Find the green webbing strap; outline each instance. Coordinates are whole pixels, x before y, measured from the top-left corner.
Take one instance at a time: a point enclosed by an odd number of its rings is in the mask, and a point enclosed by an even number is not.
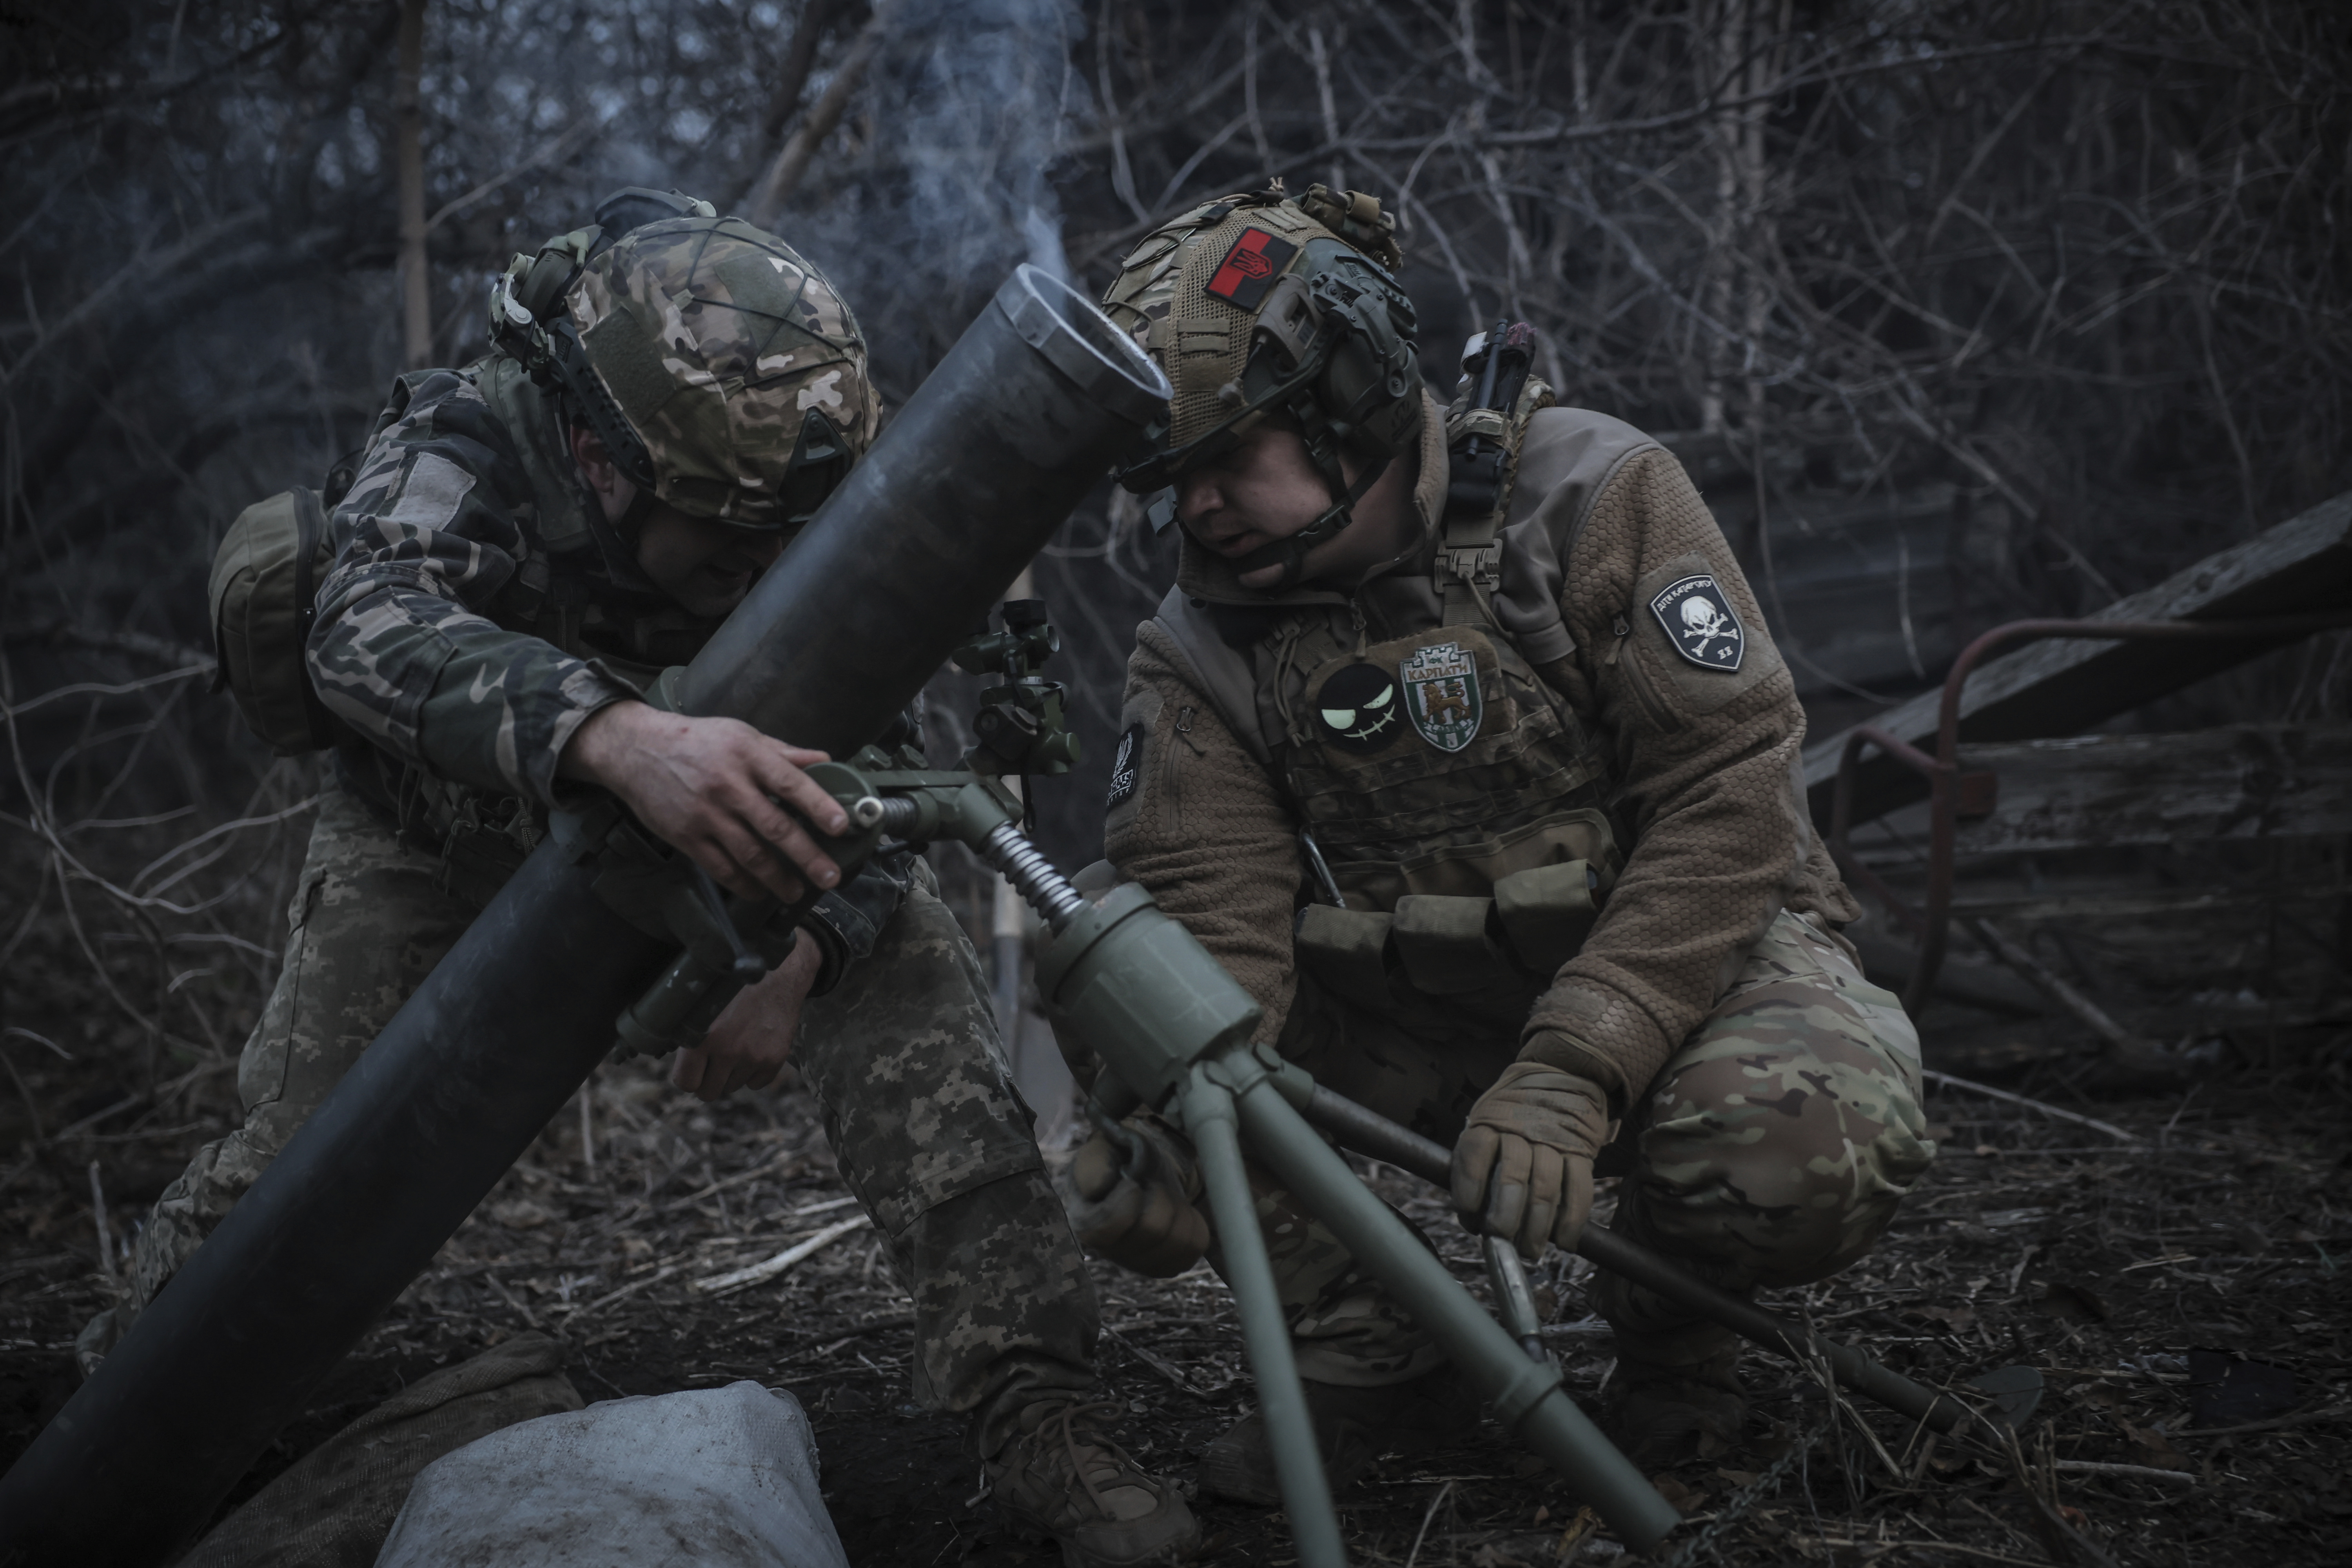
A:
[[[1500,547],[1496,538],[1508,496],[1506,485],[1493,508],[1468,516],[1450,506],[1444,516],[1436,564],[1437,584],[1444,602],[1444,626],[1492,625],[1491,595],[1499,582]]]

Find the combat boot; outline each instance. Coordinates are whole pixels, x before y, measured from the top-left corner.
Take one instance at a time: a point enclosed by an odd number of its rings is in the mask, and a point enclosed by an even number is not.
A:
[[[1029,1405],[1015,1417],[1015,1433],[984,1467],[992,1494],[1006,1522],[1019,1533],[1051,1536],[1060,1544],[1065,1568],[1132,1568],[1184,1562],[1200,1546],[1201,1528],[1173,1483],[1150,1475],[1095,1425],[1116,1416],[1120,1407],[1112,1403],[1053,1400]]]
[[[1644,1469],[1669,1468],[1694,1461],[1717,1458],[1738,1445],[1745,1426],[1748,1405],[1737,1371],[1741,1343],[1729,1330],[1709,1323],[1666,1333],[1646,1334],[1620,1330],[1617,1335],[1617,1361],[1602,1396],[1601,1426],[1627,1458]]]
[[[1686,1309],[1617,1275],[1603,1272],[1590,1286],[1590,1300],[1614,1330],[1617,1361],[1601,1393],[1601,1425],[1613,1442],[1636,1464],[1654,1470],[1719,1456],[1738,1444],[1748,1408],[1737,1369],[1742,1341],[1727,1327],[1697,1319]]]
[[[1329,1489],[1337,1496],[1387,1453],[1425,1453],[1465,1438],[1476,1426],[1479,1400],[1450,1366],[1442,1366],[1411,1382],[1375,1387],[1353,1387],[1302,1380]],[[1199,1471],[1202,1489],[1227,1500],[1271,1508],[1280,1502],[1274,1448],[1260,1414],[1252,1412],[1203,1449]]]

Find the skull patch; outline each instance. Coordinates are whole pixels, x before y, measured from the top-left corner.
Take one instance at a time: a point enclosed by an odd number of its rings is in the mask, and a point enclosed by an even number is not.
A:
[[[1690,663],[1706,669],[1728,673],[1740,669],[1744,653],[1744,628],[1713,575],[1693,575],[1677,580],[1651,598],[1650,607],[1673,647]]]

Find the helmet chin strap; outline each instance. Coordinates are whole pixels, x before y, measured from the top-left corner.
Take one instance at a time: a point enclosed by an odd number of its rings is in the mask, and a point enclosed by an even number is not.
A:
[[[637,554],[643,528],[654,510],[656,500],[652,489],[639,487],[619,520],[608,520],[593,490],[587,492],[583,510],[606,566],[608,575],[614,585],[625,591],[657,595],[660,589],[640,570]]]
[[[1313,549],[1343,532],[1353,521],[1352,510],[1385,473],[1391,459],[1384,455],[1343,493],[1334,485],[1335,503],[1299,531],[1270,543],[1233,562],[1236,574],[1245,574],[1273,566],[1280,566],[1282,575],[1258,592],[1276,592],[1294,586],[1303,575],[1306,556]]]

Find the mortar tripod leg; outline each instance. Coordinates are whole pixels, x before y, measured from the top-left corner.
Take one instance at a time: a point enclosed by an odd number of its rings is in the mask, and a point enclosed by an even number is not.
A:
[[[1283,1097],[1272,1079],[1261,1079],[1239,1097],[1239,1109],[1249,1148],[1443,1345],[1454,1363],[1496,1405],[1498,1417],[1558,1470],[1631,1547],[1646,1552],[1673,1531],[1680,1517],[1562,1391],[1557,1370],[1537,1364],[1477,1303],[1410,1229],[1367,1188]]]
[[[1195,1068],[1181,1096],[1184,1128],[1200,1159],[1204,1187],[1213,1212],[1224,1277],[1235,1300],[1265,1424],[1276,1459],[1277,1481],[1302,1568],[1345,1568],[1347,1560],[1281,1304],[1244,1170],[1233,1095]]]

